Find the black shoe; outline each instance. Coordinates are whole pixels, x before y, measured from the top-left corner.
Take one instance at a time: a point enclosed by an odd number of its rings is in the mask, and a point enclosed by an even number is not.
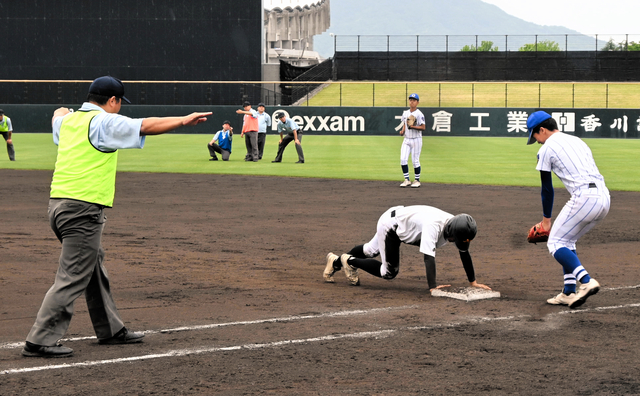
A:
[[[272,160],[274,161],[270,161],[273,163],[279,163],[282,161]]]
[[[219,159],[216,157],[212,157],[214,158],[210,158],[209,161],[216,161]]]
[[[296,164],[302,164],[305,162],[303,161],[297,161]]]
[[[113,345],[118,344],[126,344],[142,342],[145,335],[141,332],[129,332],[125,327],[117,333],[117,334],[110,338],[104,339],[100,339],[99,342],[101,344]]]
[[[48,358],[67,357],[72,356],[73,352],[72,348],[65,347],[59,344],[52,346],[43,346],[31,343],[27,341],[22,351],[22,355],[26,357],[43,357]]]

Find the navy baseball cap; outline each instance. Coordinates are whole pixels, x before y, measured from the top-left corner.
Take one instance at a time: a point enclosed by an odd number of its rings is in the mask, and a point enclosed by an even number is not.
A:
[[[98,78],[93,81],[89,88],[89,93],[99,95],[105,96],[109,98],[114,96],[123,100],[127,103],[131,103],[124,95],[124,86],[120,79],[110,76],[104,76]]]
[[[414,99],[418,101],[420,100],[419,95],[415,93],[412,93],[409,97],[409,99]]]
[[[260,106],[265,107],[264,103],[260,102],[258,105],[258,107],[262,107]]]
[[[527,120],[527,126],[529,134],[527,145],[532,144],[536,142],[535,138],[533,136],[533,130],[544,121],[548,119],[552,118],[552,116],[544,111],[536,111],[529,116]]]
[[[223,122],[223,126],[225,124],[231,125],[230,121],[226,120]]]

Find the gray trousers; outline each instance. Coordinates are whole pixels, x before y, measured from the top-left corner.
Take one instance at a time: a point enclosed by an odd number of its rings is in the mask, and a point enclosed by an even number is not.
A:
[[[286,147],[290,142],[294,141],[294,137],[293,132],[284,136],[282,142],[280,143],[275,161],[281,162],[282,160],[283,153]],[[294,143],[298,156],[299,161],[304,161],[304,156],[301,144],[300,145]],[[298,132],[297,136],[300,143],[302,139],[302,133]]]
[[[221,154],[222,158],[224,161],[228,161],[231,153],[228,151],[221,148],[218,144],[214,143],[210,144],[206,144],[209,150],[210,156],[213,158],[217,158],[216,153],[216,152],[220,154]]]
[[[118,312],[111,294],[107,271],[103,265],[104,253],[101,244],[102,233],[106,219],[103,208],[98,205],[85,202],[65,199],[50,199],[48,211],[51,228],[62,244],[62,251],[54,283],[45,296],[34,324],[26,340],[37,345],[52,346],[65,335],[74,312],[73,303],[84,292],[93,328],[98,339],[110,338],[123,328],[124,324]]]
[[[244,160],[257,162],[260,158],[258,146],[258,134],[257,130],[252,132],[244,132],[245,138],[245,143],[247,151],[246,156]]]
[[[9,158],[11,161],[15,161],[15,152],[14,147],[12,143],[11,144],[7,143],[6,145]],[[6,141],[9,137],[8,136],[8,132],[0,132]]]

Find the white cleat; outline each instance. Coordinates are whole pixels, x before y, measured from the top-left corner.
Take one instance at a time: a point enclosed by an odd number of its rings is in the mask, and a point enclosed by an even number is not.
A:
[[[414,181],[411,185],[411,188],[419,188],[421,185],[422,184],[418,181]]]
[[[340,258],[345,274],[351,285],[356,286],[360,285],[357,268],[352,267],[348,262],[348,259],[353,256],[346,254],[342,254]]]
[[[332,283],[334,283],[333,274],[337,271],[334,269],[333,262],[340,257],[335,254],[331,252],[327,254],[326,258],[327,262],[323,275],[325,282]]]
[[[576,293],[572,293],[568,295],[565,294],[561,292],[561,293],[554,297],[547,300],[547,303],[553,305],[561,305],[570,306],[570,305],[575,303],[578,299]]]
[[[411,182],[407,179],[406,178],[400,186],[401,187],[406,187],[411,186]]]
[[[598,292],[600,288],[600,284],[596,280],[592,278],[588,283],[582,284],[578,289],[577,294],[577,300],[569,305],[570,308],[576,308],[584,304],[589,296],[594,295]]]

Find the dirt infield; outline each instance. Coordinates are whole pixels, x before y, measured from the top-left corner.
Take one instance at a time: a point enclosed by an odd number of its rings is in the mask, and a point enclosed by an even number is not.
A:
[[[526,232],[541,216],[539,188],[527,188],[422,184],[420,189],[400,189],[395,182],[205,175],[119,173],[115,207],[109,210],[103,242],[115,300],[129,329],[148,332],[144,343],[126,346],[97,345],[83,298],[76,301],[76,312],[64,344],[76,350],[74,357],[63,359],[28,359],[20,356],[21,346],[56,271],[60,245],[49,228],[46,213],[51,172],[0,170],[0,394],[137,394],[141,395],[210,394],[402,395],[407,394],[640,394],[640,295],[640,232],[639,193],[612,192],[612,208],[607,218],[579,242],[578,252],[588,270],[604,288],[577,311],[545,305],[545,300],[558,293],[562,285],[562,268],[550,257],[544,244],[532,245],[525,242]],[[429,204],[452,213],[468,212],[476,219],[480,232],[470,247],[478,280],[501,292],[502,298],[468,302],[428,295],[422,258],[416,247],[403,245],[400,274],[390,282],[361,274],[361,287],[350,287],[342,273],[336,273],[336,284],[323,283],[322,275],[327,251],[341,253],[372,238],[379,215],[392,205]],[[458,287],[467,284],[456,250],[450,245],[438,250],[438,281]],[[569,197],[566,191],[557,189],[554,215]]]

